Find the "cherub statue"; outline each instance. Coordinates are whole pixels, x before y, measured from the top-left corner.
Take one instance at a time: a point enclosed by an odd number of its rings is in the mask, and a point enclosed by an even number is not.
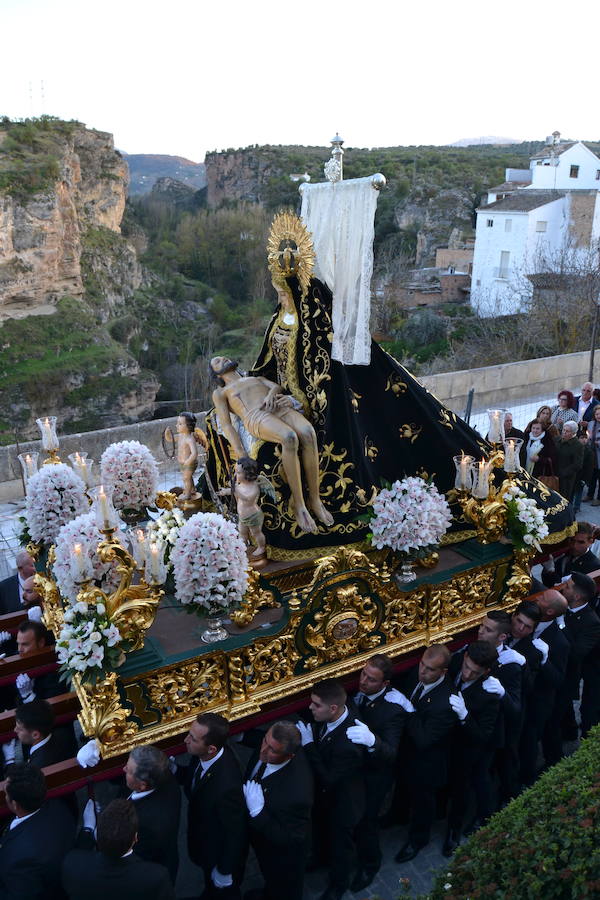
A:
[[[210,367],[213,374],[222,386],[213,391],[213,400],[223,433],[230,444],[237,460],[247,454],[231,419],[231,412],[239,417],[246,429],[253,437],[281,445],[282,466],[291,491],[296,521],[303,531],[317,533],[317,525],[308,511],[302,487],[299,453],[301,457],[308,490],[308,506],[318,520],[327,526],[333,525],[333,518],[321,501],[319,491],[319,461],[315,431],[306,418],[294,408],[293,398],[283,394],[281,386],[261,376],[242,376],[237,369],[237,363],[226,357],[216,357],[211,360]]]
[[[248,544],[253,544],[254,548],[249,554],[250,561],[255,562],[266,558],[266,540],[262,529],[264,515],[258,504],[261,494],[266,493],[274,500],[276,495],[271,484],[265,476],[259,473],[258,464],[255,460],[247,456],[238,458],[235,468],[232,489],[223,489],[218,493],[223,494],[232,493],[236,503],[238,518],[238,526],[241,537]]]
[[[180,496],[180,500],[196,500],[200,497],[195,488],[193,477],[198,464],[198,444],[195,432],[196,428],[196,416],[190,412],[182,412],[177,419],[178,444],[177,451],[177,458],[180,465],[183,483],[183,491]]]

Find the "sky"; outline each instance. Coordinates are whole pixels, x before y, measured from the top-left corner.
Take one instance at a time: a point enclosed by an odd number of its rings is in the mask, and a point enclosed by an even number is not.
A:
[[[201,162],[206,151],[265,144],[327,145],[337,130],[348,146],[361,147],[449,143],[462,138],[490,135],[540,141],[557,129],[565,138],[599,140],[600,132],[594,87],[597,79],[597,16],[588,0],[573,0],[568,4],[522,0],[519,5],[479,0],[412,2],[389,0],[290,3],[285,0],[143,0],[0,0],[0,115],[20,118],[43,113],[82,121],[90,127],[112,133],[117,147],[129,153],[173,154]]]

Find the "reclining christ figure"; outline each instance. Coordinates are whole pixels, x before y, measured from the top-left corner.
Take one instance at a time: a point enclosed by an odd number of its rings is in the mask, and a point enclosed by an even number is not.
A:
[[[300,452],[308,489],[308,506],[318,520],[326,526],[333,525],[333,518],[321,501],[319,493],[319,464],[316,435],[312,426],[303,415],[294,408],[292,396],[282,394],[281,386],[261,376],[243,376],[239,373],[236,362],[226,357],[214,357],[210,363],[211,370],[222,385],[213,392],[213,401],[223,433],[238,459],[247,455],[239,435],[232,423],[231,412],[239,417],[247,430],[254,438],[281,445],[282,464],[290,489],[297,523],[303,531],[317,533],[317,525],[309,512],[303,495],[299,456]]]

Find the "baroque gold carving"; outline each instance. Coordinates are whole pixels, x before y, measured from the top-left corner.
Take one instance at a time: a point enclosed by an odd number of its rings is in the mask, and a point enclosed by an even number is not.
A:
[[[220,655],[200,658],[167,671],[144,677],[144,681],[151,704],[159,710],[164,720],[174,719],[178,716],[190,714],[214,705],[218,702],[227,699],[227,692],[224,656]]]
[[[249,569],[248,586],[241,605],[237,610],[233,611],[230,615],[231,620],[238,626],[246,626],[250,623],[259,609],[266,608],[279,608],[281,604],[278,601],[273,590],[268,588],[262,588],[260,585],[260,573],[253,569]]]
[[[75,676],[74,683],[82,703],[82,712],[79,717],[80,722],[85,734],[94,736],[107,748],[114,743],[134,736],[138,729],[134,722],[128,721],[129,711],[121,705],[122,701],[117,688],[117,674],[113,672],[93,687],[87,684],[82,684],[79,676]]]
[[[371,597],[362,595],[356,583],[345,586],[334,587],[319,596],[319,608],[314,614],[314,624],[309,624],[305,627],[303,636],[306,643],[312,652],[305,661],[305,668],[313,669],[326,662],[379,646],[382,642],[382,636],[374,633],[380,624],[382,611]]]

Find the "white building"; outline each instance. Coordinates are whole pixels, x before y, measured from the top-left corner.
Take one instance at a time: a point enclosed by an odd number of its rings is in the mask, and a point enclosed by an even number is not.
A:
[[[544,149],[531,158],[529,170],[507,169],[505,183],[488,190],[487,203],[478,208],[472,276],[471,304],[481,315],[490,316],[516,312],[522,308],[531,295],[531,284],[526,277],[535,273],[542,257],[547,259],[567,246],[585,253],[600,240],[600,159],[581,142],[560,142],[560,136],[556,131]]]

